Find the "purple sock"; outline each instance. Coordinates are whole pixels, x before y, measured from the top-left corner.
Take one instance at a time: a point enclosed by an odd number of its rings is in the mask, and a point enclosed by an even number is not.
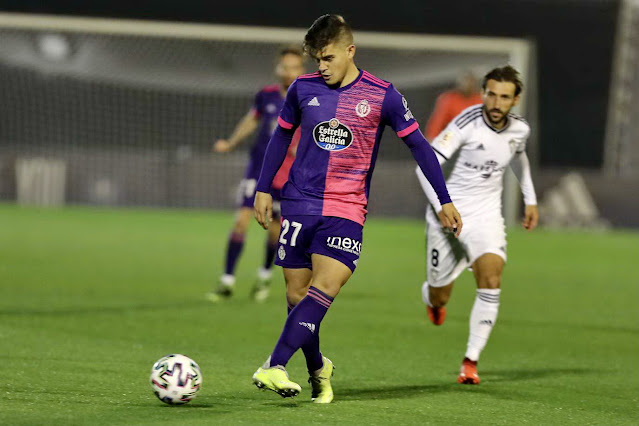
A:
[[[225,274],[234,275],[235,267],[240,256],[243,248],[244,242],[244,235],[232,232],[229,237],[227,249],[226,260],[226,265]]]
[[[332,302],[333,298],[327,295],[311,285],[306,297],[289,313],[284,328],[271,356],[270,366],[280,365],[285,366],[298,348],[303,348],[307,361],[308,371],[314,371],[322,367],[322,359],[319,350],[319,330],[321,322]],[[304,349],[308,349],[308,355]]]
[[[272,242],[268,240],[267,239],[266,246],[264,269],[271,269],[276,252],[278,247],[278,241]]]
[[[303,352],[306,360],[307,367],[309,374],[322,368],[323,364],[322,355],[319,348],[319,328],[313,336],[312,341],[301,346]],[[295,306],[287,299],[287,315],[291,313]]]

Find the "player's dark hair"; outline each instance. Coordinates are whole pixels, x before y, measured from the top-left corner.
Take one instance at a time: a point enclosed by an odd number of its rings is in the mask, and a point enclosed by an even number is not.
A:
[[[278,54],[278,58],[291,54],[296,56],[303,57],[304,53],[303,49],[300,46],[296,45],[286,45],[288,46],[284,46],[279,50]]]
[[[327,14],[317,18],[308,30],[304,40],[303,47],[305,52],[310,56],[314,58],[320,52],[328,45],[336,41],[343,40],[352,45],[353,39],[351,28],[342,16],[334,14]]]
[[[512,82],[515,86],[515,96],[519,95],[523,89],[523,83],[521,79],[518,71],[513,67],[509,65],[504,66],[495,68],[489,72],[485,75],[482,81],[482,89],[486,90],[487,80],[494,80],[500,82]]]

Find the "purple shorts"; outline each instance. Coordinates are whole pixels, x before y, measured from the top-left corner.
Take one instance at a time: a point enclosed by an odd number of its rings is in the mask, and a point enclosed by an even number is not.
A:
[[[240,184],[238,190],[238,199],[237,201],[238,207],[253,208],[254,206],[256,183],[258,182],[254,179],[243,179]],[[273,198],[273,210],[275,214],[279,214],[280,210],[281,194],[281,190],[273,188],[270,192]]]
[[[321,254],[339,261],[354,271],[359,260],[362,244],[363,226],[345,218],[305,215],[289,215],[282,217],[278,253],[274,264],[287,268],[296,269],[303,268],[312,269],[311,254]]]

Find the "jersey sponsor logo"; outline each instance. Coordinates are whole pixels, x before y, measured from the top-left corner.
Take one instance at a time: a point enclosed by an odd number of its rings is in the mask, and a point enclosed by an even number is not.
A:
[[[327,237],[327,247],[336,249],[360,256],[361,250],[361,242],[347,237],[337,237]]]
[[[331,120],[318,123],[313,130],[313,137],[317,145],[322,149],[329,151],[340,151],[349,147],[353,141],[353,133],[348,127],[340,123],[338,119],[332,118]]]
[[[319,101],[318,101],[317,97],[313,97],[307,104],[309,106],[315,106],[319,107],[320,105]]]
[[[358,116],[363,118],[367,116],[370,112],[371,108],[368,101],[366,100],[362,100],[356,105],[355,110]]]
[[[493,321],[488,319],[489,320],[482,320],[478,323],[481,325],[487,325],[492,327],[493,325]]]
[[[467,161],[463,163],[464,166],[475,170],[481,172],[481,177],[486,179],[491,177],[493,173],[497,172],[501,172],[505,170],[505,167],[499,167],[499,163],[493,160],[487,160],[484,164],[478,165],[480,164],[474,164]]]
[[[278,256],[280,260],[284,260],[286,256],[286,254],[285,250],[283,246],[280,246],[278,250]]]

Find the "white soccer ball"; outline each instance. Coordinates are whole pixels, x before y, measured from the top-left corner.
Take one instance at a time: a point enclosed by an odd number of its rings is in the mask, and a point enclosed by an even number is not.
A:
[[[150,380],[152,388],[156,396],[163,402],[172,405],[180,405],[185,404],[195,398],[201,387],[202,381],[202,375],[199,367],[195,361],[181,354],[172,354],[164,357],[157,361],[153,366],[151,371]]]

